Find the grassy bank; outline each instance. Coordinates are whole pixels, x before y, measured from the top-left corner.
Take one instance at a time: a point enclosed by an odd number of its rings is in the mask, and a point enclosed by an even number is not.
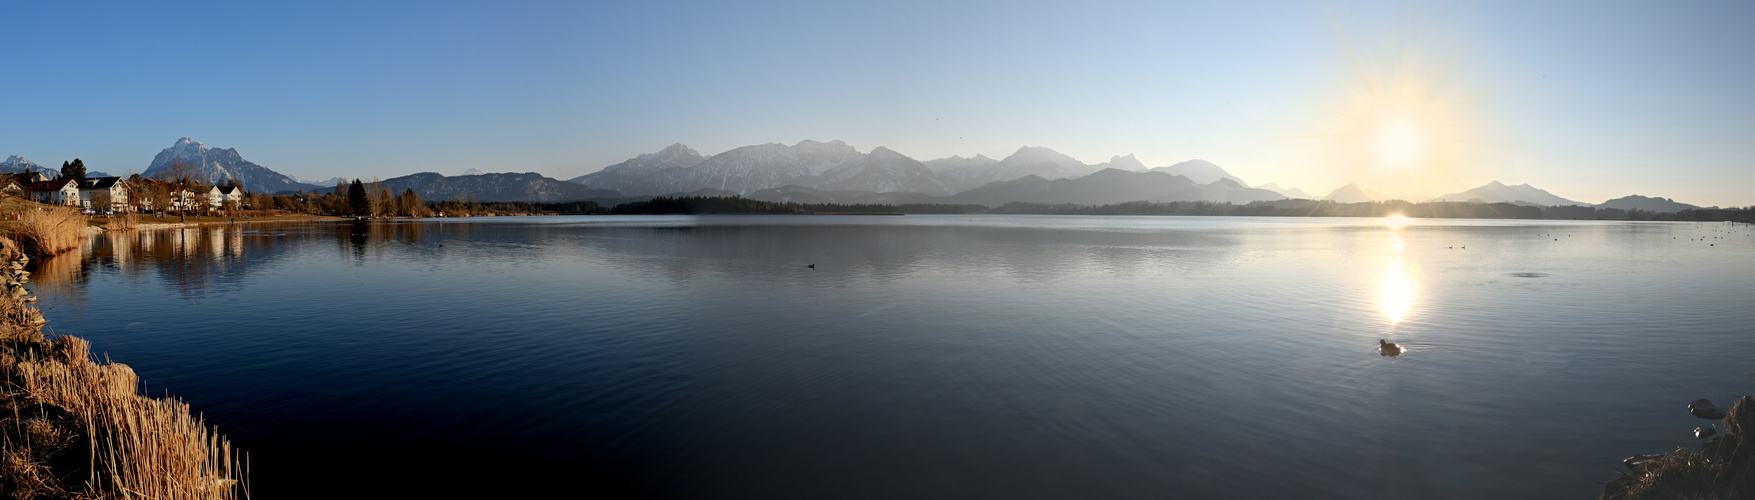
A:
[[[15,499],[111,499],[134,498],[177,499],[227,499],[247,497],[246,466],[239,452],[177,399],[143,397],[138,379],[128,365],[95,361],[86,340],[70,336],[46,337],[41,330],[46,321],[24,289],[26,255],[11,240],[0,238],[0,284],[6,292],[0,299],[0,491]]]

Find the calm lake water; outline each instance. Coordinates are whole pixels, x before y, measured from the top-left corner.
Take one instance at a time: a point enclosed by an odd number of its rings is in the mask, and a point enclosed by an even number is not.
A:
[[[1594,497],[1625,456],[1691,445],[1689,400],[1755,393],[1755,237],[1747,226],[1701,223],[1415,220],[1397,229],[1379,219],[990,216],[875,216],[561,217],[217,227],[98,235],[82,253],[44,261],[34,278],[53,331],[90,338],[96,351],[135,368],[151,393],[182,396],[250,454],[254,497],[519,495],[708,498],[1399,498]],[[1401,343],[1409,351],[1392,359],[1376,352],[1379,338]]]

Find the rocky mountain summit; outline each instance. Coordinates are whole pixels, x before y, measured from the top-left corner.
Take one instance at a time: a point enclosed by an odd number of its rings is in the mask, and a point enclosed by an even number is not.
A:
[[[42,172],[47,176],[51,178],[58,178],[60,174],[59,170],[55,168],[46,168],[18,155],[11,155],[4,162],[0,162],[0,173]]]
[[[235,149],[212,148],[189,137],[183,137],[156,155],[147,169],[141,174],[145,177],[154,178],[170,170],[175,161],[191,165],[193,177],[200,182],[212,184],[222,184],[232,180],[238,180],[248,192],[273,193],[316,190],[322,186],[301,183],[285,175],[243,159]]]

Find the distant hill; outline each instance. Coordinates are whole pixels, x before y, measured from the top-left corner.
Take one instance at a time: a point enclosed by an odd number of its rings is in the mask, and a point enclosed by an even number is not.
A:
[[[1175,164],[1170,166],[1153,168],[1152,171],[1159,171],[1175,175],[1181,175],[1197,183],[1204,184],[1209,184],[1220,179],[1229,179],[1239,184],[1246,185],[1243,180],[1229,173],[1222,168],[1206,160],[1194,159]]]
[[[1297,188],[1282,188],[1275,183],[1271,182],[1253,187],[1259,189],[1264,189],[1278,193],[1292,199],[1316,199],[1316,197]]]
[[[1661,213],[1673,213],[1687,210],[1700,209],[1701,207],[1684,203],[1676,202],[1672,199],[1648,197],[1637,195],[1631,195],[1625,197],[1608,200],[1597,206],[1603,208],[1612,208],[1626,210],[1637,210]]]
[[[954,193],[983,186],[991,182],[1021,179],[1027,176],[1036,176],[1045,179],[1080,178],[1094,172],[1090,167],[1075,159],[1045,147],[1024,146],[1000,161],[983,166],[972,165],[964,168],[942,170],[938,172],[940,180]]]
[[[924,161],[923,164],[936,173],[941,173],[952,170],[982,168],[993,165],[999,161],[979,154],[971,158],[966,158],[956,155],[946,158]]]
[[[1511,203],[1522,202],[1537,206],[1566,206],[1571,205],[1590,207],[1595,205],[1567,199],[1554,195],[1544,190],[1525,184],[1510,186],[1494,181],[1488,184],[1467,191],[1440,196],[1430,201],[1442,201],[1465,202],[1478,200],[1489,203]]]
[[[296,176],[292,176],[293,179],[300,183],[313,185],[321,187],[333,187],[340,182],[347,182],[351,180],[339,176],[326,179],[309,179]]]
[[[995,183],[1035,176],[1044,180],[1079,179],[1107,169],[1139,174],[1150,171],[1183,176],[1197,185],[1207,185],[1206,194],[1191,194],[1186,201],[1202,199],[1265,199],[1288,196],[1280,191],[1251,188],[1238,177],[1205,160],[1192,160],[1150,170],[1132,154],[1112,156],[1108,161],[1091,166],[1047,147],[1025,146],[998,160],[983,155],[959,156],[922,161],[880,145],[866,154],[841,141],[820,142],[807,140],[789,146],[775,143],[740,147],[706,157],[680,143],[569,180],[594,188],[615,190],[629,196],[652,196],[694,192],[704,189],[727,192],[749,197],[758,192],[773,189],[792,189],[794,194],[803,195],[805,189],[838,197],[854,193],[916,193],[946,198]],[[1301,191],[1291,190],[1294,195],[1310,196]],[[1210,186],[1222,179],[1230,184]]]
[[[653,153],[642,154],[617,164],[606,167],[598,171],[571,179],[568,181],[602,189],[613,189],[630,194],[656,194],[694,189],[680,186],[674,178],[684,176],[686,168],[700,163],[704,158],[693,149],[678,142]]]
[[[285,175],[243,159],[235,149],[210,148],[202,143],[185,136],[156,155],[149,167],[142,173],[143,177],[153,178],[169,169],[174,159],[193,164],[195,177],[200,182],[211,184],[221,184],[234,179],[238,180],[246,190],[259,193],[270,193],[317,190],[323,186],[300,183]]]
[[[940,199],[916,192],[829,191],[825,191],[793,185],[775,188],[758,191],[745,196],[752,199],[775,202],[855,204],[892,204],[890,205],[940,203]]]
[[[1094,165],[1090,167],[1093,171],[1099,171],[1110,168],[1127,171],[1138,172],[1142,172],[1150,170],[1135,158],[1133,153],[1125,156],[1114,156],[1107,162]]]
[[[878,147],[858,160],[837,166],[822,173],[814,184],[817,188],[825,190],[847,190],[881,192],[912,192],[933,195],[946,195],[952,192],[934,174],[930,169],[920,162],[884,147]]]
[[[1374,201],[1374,197],[1353,183],[1348,184],[1336,189],[1322,199],[1342,203],[1357,203]]]
[[[58,168],[46,168],[31,161],[21,156],[14,155],[7,158],[5,162],[0,162],[0,173],[20,173],[28,171],[35,172],[41,172],[50,178],[59,178],[60,173]]]
[[[1052,180],[1033,175],[1009,181],[998,181],[942,199],[940,203],[977,204],[995,207],[1014,202],[1045,204],[1067,204],[1100,205],[1136,201],[1168,202],[1173,201],[1209,201],[1243,203],[1260,200],[1277,200],[1285,197],[1271,191],[1249,188],[1227,179],[1205,185],[1198,184],[1185,177],[1161,172],[1132,172],[1116,169],[1107,169],[1081,178]]]
[[[436,173],[424,172],[380,181],[395,194],[411,188],[425,201],[438,201],[471,199],[478,201],[562,202],[587,200],[613,202],[632,198],[614,190],[594,189],[590,187],[546,177],[536,173],[502,173],[449,177]],[[319,192],[332,192],[336,189],[331,185]]]
[[[603,189],[613,189],[632,195],[662,194],[708,188],[744,193],[795,184],[808,185],[816,183],[814,177],[836,167],[858,161],[865,155],[839,140],[826,143],[806,140],[791,146],[775,143],[736,148],[689,164],[698,154],[678,143],[650,156],[645,155],[572,180],[578,183]]]

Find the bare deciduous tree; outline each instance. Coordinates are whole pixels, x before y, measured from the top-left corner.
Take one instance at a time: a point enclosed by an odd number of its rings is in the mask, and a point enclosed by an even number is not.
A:
[[[189,192],[196,186],[195,178],[199,173],[199,165],[184,161],[181,157],[177,157],[163,170],[155,177],[169,185],[171,195],[174,199],[173,205],[177,208],[179,215],[179,221],[183,221],[185,213],[189,210],[194,193]]]

